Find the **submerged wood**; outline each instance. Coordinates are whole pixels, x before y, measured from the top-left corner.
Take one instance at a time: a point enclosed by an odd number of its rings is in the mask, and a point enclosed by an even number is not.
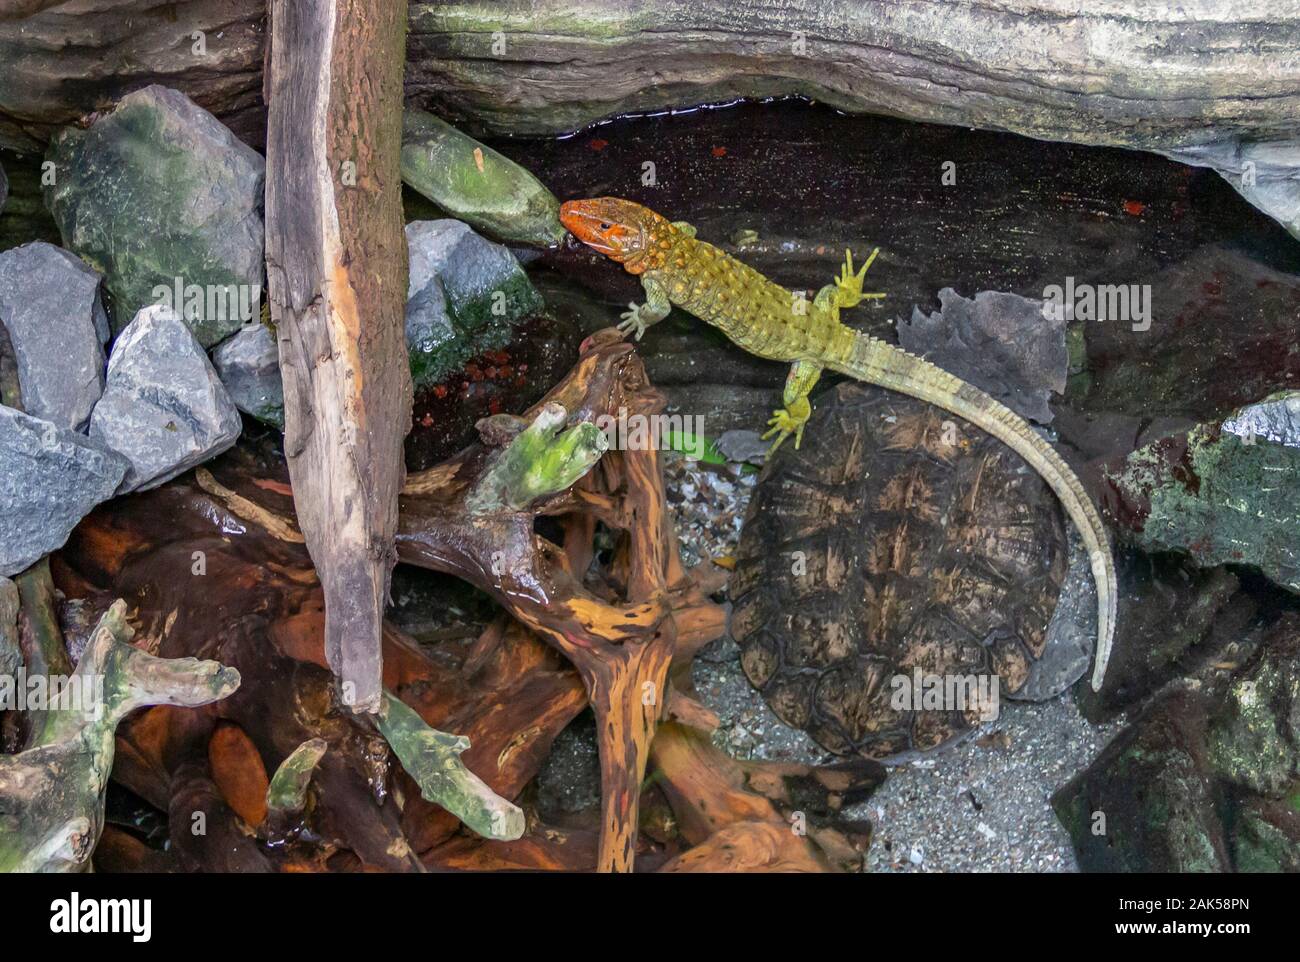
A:
[[[851,836],[819,827],[801,833],[787,812],[808,797],[829,797],[808,769],[734,763],[684,725],[711,726],[716,717],[689,697],[689,659],[723,630],[724,612],[680,565],[655,451],[606,451],[590,430],[602,413],[654,413],[661,404],[631,346],[609,330],[590,337],[574,370],[529,413],[480,423],[484,440],[406,483],[398,545],[404,559],[462,577],[491,594],[506,610],[467,651],[432,658],[390,624],[383,629],[384,683],[404,719],[469,738],[460,761],[498,797],[516,800],[545,760],[555,737],[589,702],[597,715],[603,808],[596,831],[548,826],[531,815],[517,840],[469,835],[447,809],[420,796],[432,782],[388,765],[380,729],[340,704],[325,666],[322,595],[293,516],[293,497],[277,462],[239,450],[153,493],[104,506],[81,525],[55,571],[61,589],[77,597],[111,589],[141,599],[135,615],[142,636],[162,652],[202,651],[238,668],[247,680],[240,692],[199,716],[155,709],[123,725],[116,776],[142,797],[172,814],[173,853],[181,866],[241,866],[244,870],[631,869],[639,852],[649,869],[760,866],[777,871],[849,868],[855,850]],[[682,828],[671,839],[638,838],[638,816],[647,766],[659,740],[655,772]],[[104,857],[125,868],[155,865],[157,857],[116,836]],[[290,759],[312,738],[327,744],[305,786]],[[181,815],[199,804],[207,814],[210,837],[231,843],[228,850],[193,837]],[[617,534],[614,550],[597,558],[593,540],[598,524]],[[269,803],[282,773],[297,785],[284,807]],[[191,566],[197,552],[205,561],[201,583],[174,574]],[[224,749],[212,750],[214,728],[237,725],[243,736],[223,735]],[[541,515],[558,525],[558,542],[535,533]],[[862,778],[835,785],[842,798]]]

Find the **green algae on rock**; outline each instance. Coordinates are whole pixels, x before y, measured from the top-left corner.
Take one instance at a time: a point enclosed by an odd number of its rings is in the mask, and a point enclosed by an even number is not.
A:
[[[475,355],[506,346],[516,325],[543,308],[542,298],[508,249],[478,236],[469,226],[455,219],[411,222],[406,228],[410,264],[406,324],[406,333],[413,384],[416,392],[439,383]]]
[[[401,167],[403,181],[447,213],[503,241],[548,246],[560,243],[566,234],[558,219],[559,200],[526,169],[432,115],[409,106],[405,111]]]
[[[1300,406],[1300,392],[1286,392],[1241,409],[1222,422],[1203,423],[1182,434],[1166,436],[1135,451],[1107,477],[1119,499],[1118,512],[1136,545],[1146,551],[1178,551],[1188,554],[1198,565],[1243,564],[1258,568],[1269,580],[1300,594],[1300,484],[1300,429],[1290,436],[1274,438],[1252,426],[1276,421],[1265,416],[1270,410]]]
[[[1252,799],[1237,816],[1234,824],[1231,842],[1234,859],[1238,872],[1300,873],[1300,810],[1295,806],[1270,800]],[[1300,793],[1300,781],[1295,790]]]
[[[66,246],[104,274],[115,334],[142,308],[165,298],[184,318],[204,347],[210,347],[256,317],[263,276],[263,157],[240,141],[214,117],[174,90],[152,85],[123,98],[113,111],[98,117],[88,129],[64,128],[51,141],[46,159],[54,164],[54,182],[45,187],[45,198]]]
[[[1175,690],[1155,703],[1097,757],[1092,766],[1061,788],[1052,798],[1053,807],[1072,838],[1083,871],[1136,872],[1226,872],[1229,861],[1223,830],[1216,812],[1217,786],[1204,758],[1205,701],[1193,692]]]
[[[1053,797],[1052,804],[1071,836],[1084,871],[1295,871],[1300,862],[1300,615],[1293,611],[1274,620],[1244,654],[1221,666],[1236,673],[1226,686],[1190,678],[1165,689],[1100,756]]]
[[[1285,797],[1300,776],[1300,629],[1295,621],[1284,621],[1274,630],[1258,661],[1234,681],[1223,703],[1211,719],[1207,741],[1210,763],[1218,775],[1229,782],[1262,796],[1278,799]]]

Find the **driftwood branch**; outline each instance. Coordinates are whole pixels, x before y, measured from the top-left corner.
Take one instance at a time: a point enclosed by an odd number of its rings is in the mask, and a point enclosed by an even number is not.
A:
[[[664,400],[647,383],[639,359],[614,331],[593,334],[575,370],[532,411],[528,427],[504,449],[490,447],[502,439],[486,424],[484,441],[444,464],[410,478],[404,492],[397,545],[402,560],[462,576],[496,598],[516,619],[554,646],[578,669],[597,719],[603,792],[598,868],[608,871],[629,871],[634,862],[639,792],[654,728],[664,704],[668,669],[677,639],[667,576],[685,581],[665,543],[666,520],[657,450],[610,452],[602,462],[596,498],[559,490],[562,482],[576,477],[604,446],[594,422],[601,415],[651,416],[662,410]],[[580,524],[582,547],[565,550],[534,532],[538,514],[604,513],[606,521],[622,520],[624,540],[617,560],[620,601],[599,597],[584,586],[581,575],[590,556],[589,524]],[[616,493],[625,505],[617,520],[601,507]],[[554,434],[564,413],[572,427],[557,438]]]
[[[342,709],[326,669],[323,597],[294,519],[292,489],[263,462],[238,451],[146,496],[113,502],[87,519],[54,569],[59,587],[74,598],[110,590],[140,598],[139,631],[166,655],[203,651],[244,672],[244,688],[212,709],[220,720],[155,708],[122,726],[116,776],[152,804],[177,813],[168,858],[182,866],[278,871],[468,869],[627,870],[639,854],[642,867],[675,871],[734,868],[823,871],[856,866],[867,828],[838,824],[837,811],[876,781],[878,772],[739,763],[718,752],[704,733],[717,719],[689,696],[689,660],[723,629],[723,612],[679,563],[656,451],[607,451],[593,428],[603,413],[654,414],[661,405],[631,347],[609,331],[590,337],[575,368],[542,402],[521,417],[495,417],[480,423],[481,441],[440,466],[407,479],[398,542],[403,559],[463,577],[493,595],[506,611],[469,648],[448,647],[434,660],[389,624],[383,628],[384,714],[372,722]],[[589,701],[596,715],[603,790],[600,817],[589,828],[548,826],[509,805],[537,773],[554,739]],[[115,835],[102,857],[124,867],[156,866],[160,858]],[[653,818],[671,806],[671,830],[637,833],[648,764]],[[207,581],[199,587],[174,577],[197,549],[206,552]],[[376,724],[403,764],[376,772]],[[201,809],[208,816],[209,835],[191,838],[180,816]],[[613,550],[596,556],[593,537],[599,524],[616,534]],[[250,845],[252,820],[262,818],[257,835],[275,845]],[[401,805],[376,800],[376,783]],[[460,832],[461,819],[484,835]]]
[[[271,5],[272,41],[268,83],[266,222],[268,277],[272,317],[278,330],[285,403],[285,448],[294,485],[297,516],[325,590],[327,660],[341,681],[345,700],[357,711],[378,712],[381,701],[381,624],[395,557],[392,546],[403,474],[402,443],[410,423],[411,389],[403,331],[407,265],[400,192],[401,104],[406,5],[402,0],[276,0]]]
[[[198,706],[224,698],[239,686],[239,673],[212,661],[187,658],[172,660],[154,657],[127,644],[133,633],[126,620],[126,605],[119,599],[101,618],[77,667],[58,698],[41,713],[48,717],[35,744],[17,755],[0,756],[0,871],[73,871],[86,866],[103,827],[104,793],[114,761],[114,733],[120,721],[132,710],[147,705]]]
[[[497,796],[488,785],[465,766],[460,757],[470,746],[469,738],[438,731],[427,726],[417,713],[386,692],[376,723],[406,770],[420,787],[424,798],[439,804],[477,833],[489,838],[518,839],[525,830],[525,819],[522,810]]]

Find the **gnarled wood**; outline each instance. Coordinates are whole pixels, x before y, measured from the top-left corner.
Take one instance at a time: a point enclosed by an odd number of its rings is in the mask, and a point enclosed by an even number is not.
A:
[[[383,626],[384,685],[428,725],[465,735],[472,743],[461,760],[496,793],[513,800],[536,775],[555,737],[590,700],[597,716],[603,792],[600,833],[533,822],[519,840],[473,838],[450,813],[422,798],[412,778],[388,763],[384,744],[366,718],[341,709],[326,670],[322,595],[294,519],[292,493],[273,461],[236,449],[193,477],[100,508],[79,527],[53,571],[64,592],[93,600],[109,589],[138,600],[134,618],[142,643],[168,655],[203,653],[239,669],[247,680],[240,692],[201,713],[156,709],[127,721],[119,732],[117,777],[155,806],[173,813],[173,852],[176,865],[286,871],[465,869],[630,869],[639,847],[644,868],[810,870],[854,867],[861,841],[816,818],[851,801],[876,773],[734,762],[681,722],[708,728],[717,720],[689,697],[689,659],[723,628],[722,611],[681,568],[654,451],[608,452],[576,485],[552,490],[575,469],[566,456],[529,499],[484,497],[484,491],[517,491],[507,455],[540,413],[566,410],[569,428],[551,423],[542,450],[591,454],[582,425],[609,411],[655,412],[659,401],[630,346],[607,331],[591,337],[575,370],[524,419],[493,419],[481,427],[486,438],[443,465],[410,479],[402,501],[401,551],[416,562],[461,576],[493,594],[506,610],[467,651],[444,650],[433,660],[392,625]],[[311,739],[326,746],[305,791],[272,824],[249,825],[265,808],[257,797],[267,777]],[[641,786],[652,754],[660,809],[676,827],[637,838]],[[598,521],[620,534],[611,557],[594,566],[592,537]],[[159,864],[159,860],[118,839],[106,855],[129,867]],[[183,836],[196,805],[205,813],[216,846]],[[177,578],[197,550],[205,553],[206,580]],[[562,545],[534,532],[539,514],[559,524]],[[794,831],[800,814],[809,815],[807,835]],[[504,551],[510,563],[493,565],[493,551]]]
[[[404,493],[397,550],[404,561],[462,576],[499,600],[516,619],[555,646],[578,669],[596,716],[602,775],[602,822],[598,866],[602,871],[630,871],[634,862],[639,794],[654,728],[665,701],[667,672],[677,640],[668,575],[677,576],[672,588],[683,593],[685,583],[667,525],[657,450],[609,452],[602,461],[594,493],[588,485],[535,500],[524,506],[500,498],[497,510],[483,511],[483,492],[507,457],[479,444],[439,467],[410,477]],[[650,416],[662,410],[663,398],[650,387],[631,347],[609,329],[589,337],[576,369],[533,410],[564,410],[575,423],[589,423],[601,414]],[[589,558],[589,546],[562,549],[533,531],[538,514],[562,515],[589,512],[625,535],[610,574],[609,601],[585,587],[574,563]],[[580,524],[569,533],[592,530]]]

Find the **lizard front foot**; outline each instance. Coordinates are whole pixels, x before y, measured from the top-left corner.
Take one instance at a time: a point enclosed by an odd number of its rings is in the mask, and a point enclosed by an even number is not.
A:
[[[854,272],[851,250],[846,250],[846,258],[840,274],[834,281],[837,292],[838,303],[841,308],[852,308],[865,299],[879,299],[886,296],[882,293],[863,293],[862,289],[866,273],[878,254],[880,248],[875,248],[859,272]]]
[[[795,450],[799,449],[810,411],[799,411],[793,412],[786,408],[775,410],[767,423],[771,429],[762,435],[761,440],[766,440],[775,436],[776,440],[768,451],[768,458],[772,457],[785,440],[793,435],[795,439]]]
[[[639,341],[650,324],[642,315],[643,305],[638,305],[634,303],[628,303],[629,310],[621,314],[622,321],[617,328],[625,337],[632,333],[634,340]]]

